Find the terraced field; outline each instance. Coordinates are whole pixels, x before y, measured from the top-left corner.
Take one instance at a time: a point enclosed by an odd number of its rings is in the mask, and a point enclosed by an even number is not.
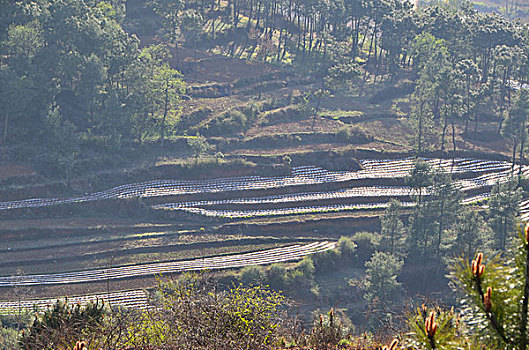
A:
[[[369,180],[403,178],[409,173],[413,166],[414,159],[410,157],[401,159],[359,160],[365,169],[357,171],[331,171],[317,167],[307,166],[293,168],[291,175],[280,177],[264,177],[258,176],[227,178],[199,181],[161,180],[123,185],[104,191],[81,197],[69,198],[40,198],[15,201],[0,202],[0,210],[42,207],[63,204],[87,202],[108,199],[167,197],[181,195],[276,189],[307,185],[322,185],[330,183],[341,183],[359,180]],[[368,187],[355,187],[340,191],[328,192],[301,193],[293,195],[233,199],[225,201],[204,201],[158,204],[153,208],[164,209],[172,209],[211,214],[212,211],[197,211],[198,208],[228,204],[258,204],[315,201],[342,198],[352,199],[360,197],[407,197],[413,194],[411,190],[403,186],[393,187],[372,185]],[[510,175],[519,171],[519,167],[504,161],[490,161],[462,158],[454,159],[424,159],[432,165],[454,175],[468,174],[472,177],[456,180],[461,190],[468,191],[490,187],[497,182],[507,180]],[[524,166],[521,173],[525,174],[529,172],[529,167]],[[260,216],[265,214],[256,210],[256,215]],[[380,203],[374,203],[374,208],[380,207]],[[351,210],[348,206],[342,210]],[[327,205],[323,211],[329,210]],[[291,209],[287,214],[293,214]],[[363,209],[362,205],[357,209]],[[273,211],[269,215],[275,215]]]
[[[296,245],[244,254],[230,255],[183,261],[156,263],[128,266],[112,267],[105,269],[86,270],[66,273],[44,274],[36,275],[0,277],[0,287],[82,283],[104,280],[121,279],[152,275],[189,271],[236,268],[254,265],[261,265],[298,260],[304,256],[334,248],[335,242],[316,242],[305,245]]]
[[[161,219],[146,222],[142,219],[132,219],[130,224],[112,224],[59,228],[50,223],[30,229],[14,229],[3,231],[0,246],[0,295],[0,299],[4,299],[2,292],[17,286],[54,286],[115,281],[112,288],[118,294],[108,294],[107,298],[117,305],[138,306],[144,304],[144,297],[130,295],[139,302],[129,300],[126,293],[119,300],[121,281],[160,274],[209,269],[227,269],[297,260],[306,255],[333,248],[335,236],[309,228],[291,232],[292,224],[312,219],[312,213],[343,229],[343,219],[378,215],[392,198],[397,198],[406,206],[412,206],[413,190],[405,184],[405,178],[413,167],[414,159],[408,157],[397,159],[361,159],[362,170],[333,171],[313,166],[294,167],[288,176],[248,176],[189,181],[170,179],[128,184],[84,196],[68,198],[38,198],[1,202],[0,211],[29,210],[109,200],[119,201],[123,199],[140,197],[150,212]],[[506,161],[460,158],[450,159],[426,158],[431,165],[453,175],[457,185],[464,193],[464,204],[476,203],[488,199],[492,185],[519,173],[529,174],[529,166],[517,167]],[[260,237],[254,231],[263,219],[271,220],[277,230]],[[524,218],[529,218],[529,200],[522,202],[521,208]],[[0,303],[0,310],[15,310],[13,303]],[[25,267],[25,273],[15,273],[15,267]],[[44,298],[37,303],[44,306],[50,299]],[[284,219],[293,217],[287,226]],[[39,296],[46,297],[44,290]],[[94,297],[85,296],[83,301]]]
[[[131,290],[129,291],[125,291],[109,293],[69,297],[64,300],[70,305],[77,305],[75,304],[85,305],[90,302],[103,301],[113,307],[124,307],[143,308],[148,307],[148,293],[143,290]],[[36,299],[34,300],[25,300],[5,302],[0,302],[0,315],[16,314],[20,312],[31,312],[35,310],[41,311],[49,305],[53,305],[58,299]]]

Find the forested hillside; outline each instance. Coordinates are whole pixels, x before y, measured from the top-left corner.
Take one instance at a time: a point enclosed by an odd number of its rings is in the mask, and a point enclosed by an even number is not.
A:
[[[86,1],[82,3],[14,2],[4,1],[2,7],[2,99],[6,102],[2,117],[2,154],[5,161],[29,161],[45,172],[64,175],[87,166],[88,149],[99,150],[97,158],[103,156],[101,149],[118,150],[137,146],[146,140],[158,140],[162,145],[164,138],[183,134],[186,124],[179,121],[184,84],[176,69],[184,70],[188,79],[195,80],[197,67],[179,66],[179,47],[182,42],[189,48],[204,48],[234,57],[303,67],[315,81],[314,89],[307,95],[315,114],[320,114],[320,100],[330,93],[366,88],[366,84],[400,81],[405,78],[411,79],[416,93],[411,96],[414,108],[409,118],[418,134],[415,147],[420,151],[427,146],[429,135],[438,133],[431,124],[440,125],[441,136],[435,148],[446,149],[454,120],[464,123],[466,133],[472,121],[477,126],[483,113],[497,119],[499,131],[507,116],[511,98],[510,88],[528,80],[527,43],[527,28],[495,14],[481,14],[464,2],[459,9],[448,5],[433,5],[414,11],[411,4],[398,1],[363,2],[357,1],[327,3],[244,1],[190,2],[156,1],[144,4],[132,1],[128,5],[134,15],[144,7],[145,17],[127,19],[125,2]],[[161,44],[142,45],[134,32],[143,35],[154,34],[160,22]],[[231,117],[235,127],[249,128],[239,117]],[[168,65],[171,50],[173,67]],[[127,34],[122,25],[133,31]]]
[[[517,227],[529,218],[529,144],[529,28],[525,1],[510,1],[293,0],[0,0],[0,321],[0,348],[52,349],[261,349],[435,349],[528,348],[529,233]]]
[[[526,2],[517,0],[505,1],[492,0],[490,1],[476,1],[474,2],[476,9],[485,12],[497,12],[501,13],[507,17],[513,19],[520,19],[526,22],[529,20],[529,8]]]

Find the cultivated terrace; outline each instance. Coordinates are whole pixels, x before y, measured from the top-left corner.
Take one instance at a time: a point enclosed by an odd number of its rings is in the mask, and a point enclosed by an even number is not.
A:
[[[529,338],[529,217],[529,6],[527,1],[405,0],[0,0],[0,349],[366,349],[529,349]]]

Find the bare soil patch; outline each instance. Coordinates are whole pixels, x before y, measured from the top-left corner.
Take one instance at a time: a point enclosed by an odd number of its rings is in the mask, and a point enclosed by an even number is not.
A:
[[[8,164],[6,165],[0,165],[0,180],[2,180],[6,179],[10,177],[19,176],[29,176],[34,175],[37,173],[32,168],[26,165],[16,164]]]

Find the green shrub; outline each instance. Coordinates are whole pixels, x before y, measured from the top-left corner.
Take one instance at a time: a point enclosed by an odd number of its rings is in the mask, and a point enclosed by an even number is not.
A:
[[[198,163],[199,157],[207,153],[212,149],[211,145],[207,142],[206,138],[205,138],[197,133],[198,134],[194,137],[189,137],[187,140],[188,147],[192,150],[193,155],[195,158],[195,167]]]
[[[369,100],[369,103],[373,104],[377,104],[387,100],[405,96],[410,94],[414,91],[415,87],[414,83],[408,81],[404,81],[397,85],[393,86],[387,86],[375,92]]]
[[[264,125],[275,125],[275,124],[291,122],[301,120],[309,116],[306,114],[302,105],[294,105],[278,109],[267,112],[262,116],[261,124]]]
[[[355,259],[356,257],[357,249],[357,245],[351,237],[348,237],[342,236],[338,241],[336,248],[338,251],[341,257],[342,262],[349,262]]]
[[[355,126],[343,126],[336,132],[336,136],[339,141],[347,143],[353,142],[360,143],[365,142],[371,140],[371,139],[362,128]]]
[[[188,114],[182,115],[182,116],[178,125],[178,128],[181,132],[189,130],[197,126],[201,122],[211,115],[212,111],[210,107],[202,106]]]
[[[222,136],[235,133],[243,132],[246,126],[247,118],[245,114],[236,110],[232,110],[227,113],[215,119],[208,124],[206,129],[203,130],[204,133],[210,136]]]
[[[365,262],[366,272],[366,279],[364,287],[365,291],[364,298],[371,305],[376,304],[385,305],[389,305],[399,300],[401,296],[402,288],[401,283],[396,280],[401,271],[403,266],[403,261],[390,254],[382,252],[375,252],[369,261]]]
[[[267,282],[272,289],[277,290],[281,290],[285,289],[287,282],[288,278],[288,274],[286,268],[281,264],[272,264],[267,272]]]
[[[310,256],[306,256],[303,260],[298,263],[295,268],[289,271],[288,276],[288,283],[292,292],[299,294],[302,293],[309,292],[314,284],[314,278],[315,270],[313,261]]]
[[[18,344],[19,334],[19,333],[16,329],[10,328],[5,327],[7,328],[2,327],[1,329],[0,327],[0,349],[4,350],[12,349],[16,349]]]
[[[315,272],[315,269],[313,260],[308,256],[306,256],[298,263],[295,269],[302,272],[303,275],[308,279],[312,279]]]
[[[288,285],[290,293],[296,295],[306,295],[310,294],[310,291],[313,285],[313,281],[312,277],[305,275],[304,271],[296,269],[291,269],[288,274]]]
[[[313,261],[315,272],[318,275],[324,274],[334,270],[336,267],[340,258],[339,253],[335,250],[329,250],[311,255]]]
[[[31,326],[26,330],[21,339],[20,343],[24,349],[42,349],[55,348],[68,349],[73,348],[77,341],[84,340],[91,344],[96,344],[101,336],[100,331],[103,325],[107,309],[100,301],[94,303],[90,303],[86,306],[74,305],[69,305],[64,301],[57,301],[54,305],[45,310],[43,314],[37,316]]]
[[[246,285],[252,285],[262,284],[266,278],[266,274],[261,266],[249,266],[242,269],[241,270],[239,278],[241,282]]]
[[[160,283],[159,288],[162,294],[161,303],[161,309],[154,311],[149,310],[144,313],[147,329],[142,329],[142,333],[134,337],[134,342],[129,342],[128,346],[134,348],[146,348],[144,339],[148,338],[148,348],[195,349],[270,349],[272,344],[278,339],[284,317],[279,308],[285,304],[285,299],[278,293],[259,286],[250,287],[236,286],[220,292],[217,286],[213,281],[209,281],[196,273],[183,276],[177,280]],[[159,343],[160,347],[152,346]]]
[[[334,89],[340,91],[349,91],[353,82],[361,75],[361,73],[356,63],[340,63],[342,64],[337,64],[329,68],[327,76],[325,78],[326,82],[326,86],[330,86]]]
[[[317,253],[306,257],[297,265],[296,269],[305,271],[307,276],[314,275],[321,275],[332,271],[341,266],[346,266],[356,259],[357,259],[357,245],[352,237],[341,237],[339,240],[335,249]]]
[[[254,103],[252,103],[244,109],[242,113],[246,116],[246,126],[250,125],[256,118],[260,112],[260,109],[258,105]]]
[[[352,240],[357,244],[357,257],[359,261],[364,262],[371,258],[371,257],[375,251],[379,244],[379,237],[377,234],[370,232],[358,232],[352,236]]]

